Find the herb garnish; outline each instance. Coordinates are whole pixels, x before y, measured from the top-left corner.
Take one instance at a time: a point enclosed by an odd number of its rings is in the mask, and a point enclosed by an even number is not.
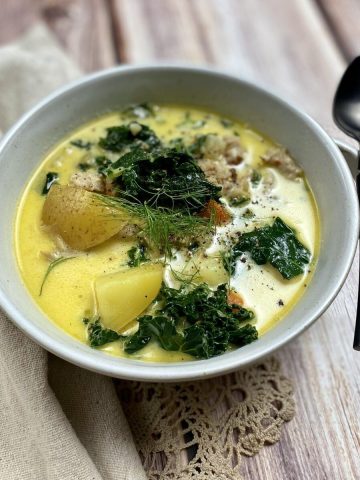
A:
[[[238,207],[243,206],[250,202],[250,198],[249,197],[241,196],[239,197],[237,197],[230,200],[230,205],[233,207]]]
[[[255,217],[255,215],[253,211],[250,209],[248,208],[243,212],[242,217],[246,219],[250,219]]]
[[[253,170],[250,181],[253,186],[256,187],[258,186],[262,177],[261,173],[257,170]]]
[[[191,117],[191,113],[189,112],[185,112],[184,119],[184,120],[175,126],[180,127],[185,127],[194,129],[198,129],[202,127],[207,123],[205,119],[201,119],[195,120]]]
[[[93,168],[91,167],[93,166],[88,163],[84,162],[80,162],[77,166],[80,170],[84,172],[90,169],[91,168]]]
[[[188,153],[188,149],[184,142],[183,138],[181,137],[177,137],[172,139],[169,141],[169,148],[173,149],[180,152],[184,152]]]
[[[149,259],[146,255],[147,247],[143,244],[138,244],[129,249],[127,253],[129,260],[126,264],[130,267],[137,267],[142,263],[148,261],[149,261]]]
[[[170,351],[178,351],[183,343],[183,336],[177,332],[174,321],[173,320],[163,316],[154,316],[146,315],[138,319],[139,323],[139,328],[137,332],[128,338],[125,342],[124,349],[126,353],[134,353],[144,347],[151,339],[153,336],[158,341],[163,349]]]
[[[182,211],[162,207],[154,208],[142,203],[128,200],[121,198],[98,194],[95,194],[104,205],[110,206],[115,209],[118,208],[122,216],[125,209],[141,227],[141,232],[149,244],[164,253],[167,258],[171,258],[171,250],[173,246],[181,244],[187,244],[205,236],[212,232],[214,227],[211,219],[202,218],[196,215],[187,214]]]
[[[117,193],[117,197],[101,196],[103,202],[116,208],[126,209],[135,217],[142,219],[144,227],[143,232],[149,243],[167,255],[171,256],[171,246],[177,243],[179,239],[189,243],[198,237],[213,230],[213,220],[201,218],[197,215],[210,200],[219,200],[221,187],[210,183],[203,172],[194,159],[188,152],[159,147],[160,140],[153,141],[153,133],[148,127],[137,124],[142,129],[134,136],[129,125],[109,128],[107,137],[100,140],[100,146],[107,149],[123,153],[118,160],[101,168],[101,172],[112,184]],[[147,149],[143,148],[149,134],[151,139],[150,144],[146,143]],[[145,135],[140,142],[141,131]]]
[[[59,178],[59,174],[56,172],[49,172],[46,174],[46,178],[43,187],[42,191],[42,195],[46,195],[49,191],[51,187],[54,183],[57,183],[57,181]]]
[[[84,324],[87,325],[87,331],[89,343],[91,347],[98,347],[117,340],[125,337],[110,329],[103,327],[100,321],[100,317],[95,317],[94,319],[84,318],[83,321]]]
[[[179,351],[190,354],[198,358],[208,358],[226,351],[231,344],[242,346],[257,339],[258,335],[256,328],[248,323],[244,325],[242,324],[255,318],[252,312],[238,305],[228,305],[228,291],[226,285],[220,285],[214,292],[205,284],[201,284],[190,290],[185,284],[178,290],[163,285],[159,295],[157,299],[162,306],[155,316],[147,315],[139,318],[139,330],[125,341],[125,351],[132,354],[144,347],[152,338],[156,339],[165,350]],[[185,328],[180,327],[185,324]]]
[[[99,146],[104,149],[114,152],[122,152],[127,148],[145,148],[151,149],[160,146],[161,143],[155,132],[145,125],[135,122],[133,122],[127,125],[123,125],[107,128],[107,133],[106,137],[99,140]]]
[[[70,141],[70,144],[76,147],[81,149],[90,150],[92,143],[91,142],[87,142],[81,139],[78,139]]]
[[[173,149],[158,148],[150,152],[138,149],[127,153],[111,165],[111,176],[114,182],[119,185],[123,196],[135,198],[141,202],[153,207],[162,207],[182,210],[188,212],[199,212],[211,199],[218,200],[220,195],[221,187],[210,183],[201,169],[195,162],[192,156],[185,152],[181,152]]]
[[[98,168],[97,169],[98,173],[100,173],[106,175],[106,172],[108,172],[109,168],[112,163],[110,159],[105,156],[97,156],[95,159],[95,163]]]
[[[208,138],[209,134],[204,134],[206,135],[197,135],[194,141],[189,147],[189,152],[196,157],[200,157],[202,156],[204,147]]]
[[[223,262],[226,270],[232,275],[235,271],[236,261],[244,252],[249,252],[252,258],[258,265],[262,265],[268,262],[279,271],[283,278],[290,279],[304,272],[304,268],[310,261],[311,256],[309,250],[297,239],[293,230],[281,219],[277,217],[272,225],[265,226],[246,233],[241,234],[239,240],[225,257]]]
[[[40,287],[39,296],[43,295],[42,294],[43,289],[47,279],[52,270],[61,263],[70,259],[74,258],[73,256],[67,257],[60,257],[52,261],[49,265],[47,269],[43,278],[43,280]]]

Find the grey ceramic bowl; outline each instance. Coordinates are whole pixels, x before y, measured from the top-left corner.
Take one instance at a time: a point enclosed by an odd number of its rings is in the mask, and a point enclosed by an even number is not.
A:
[[[357,198],[352,176],[342,153],[332,139],[309,117],[281,99],[255,85],[234,77],[210,70],[184,67],[149,66],[145,67],[121,67],[86,77],[59,90],[44,100],[21,119],[2,140],[0,147],[0,188],[1,194],[0,237],[0,304],[14,323],[26,334],[46,349],[67,360],[88,369],[116,377],[149,381],[175,381],[201,378],[218,375],[247,365],[264,357],[299,335],[323,313],[339,291],[349,271],[357,245],[359,223]],[[321,248],[316,271],[309,287],[294,309],[270,331],[255,342],[238,350],[207,360],[167,364],[155,364],[112,357],[78,342],[56,326],[39,310],[24,286],[17,267],[13,246],[13,227],[17,205],[25,186],[34,170],[48,150],[74,128],[104,112],[119,109],[130,103],[146,100],[157,103],[191,104],[244,120],[257,129],[287,147],[304,169],[315,194],[321,218]],[[351,159],[351,149],[346,153]]]

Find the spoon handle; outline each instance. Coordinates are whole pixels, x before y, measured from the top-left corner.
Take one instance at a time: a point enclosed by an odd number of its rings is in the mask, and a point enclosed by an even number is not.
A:
[[[359,278],[358,297],[357,306],[356,321],[355,326],[354,337],[353,348],[358,351],[360,351],[360,267],[359,270]],[[359,208],[360,206],[360,174],[358,174],[356,178],[356,183],[359,202]],[[360,165],[360,150],[359,152],[359,167]],[[360,254],[360,249],[359,251],[359,256]]]
[[[359,270],[359,277],[358,298],[358,302],[356,312],[355,328],[354,337],[354,345],[353,343],[354,350],[359,350],[360,352],[360,267]],[[360,206],[360,172],[356,177],[356,187],[358,194],[359,204],[359,208]],[[359,152],[359,167],[360,165],[360,150]],[[359,250],[359,256],[360,254],[360,248]]]

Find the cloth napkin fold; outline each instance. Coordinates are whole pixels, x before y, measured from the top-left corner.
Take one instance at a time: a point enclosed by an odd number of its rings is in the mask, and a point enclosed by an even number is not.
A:
[[[146,476],[134,445],[131,433],[117,397],[111,379],[80,369],[49,354],[21,333],[0,310],[0,478],[7,480],[145,480]],[[43,25],[38,25],[16,43],[0,49],[0,129],[5,132],[23,112],[55,88],[80,75],[80,71],[61,50],[55,40]]]

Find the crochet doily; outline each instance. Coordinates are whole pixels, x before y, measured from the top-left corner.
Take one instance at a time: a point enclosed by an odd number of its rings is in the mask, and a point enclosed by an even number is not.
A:
[[[233,480],[235,475],[239,479],[241,455],[254,456],[265,444],[272,444],[278,441],[283,423],[292,419],[295,413],[291,382],[281,374],[279,363],[274,357],[254,366],[217,378],[189,383],[173,384],[162,384],[116,381],[117,391],[134,436],[135,442],[150,480]]]

